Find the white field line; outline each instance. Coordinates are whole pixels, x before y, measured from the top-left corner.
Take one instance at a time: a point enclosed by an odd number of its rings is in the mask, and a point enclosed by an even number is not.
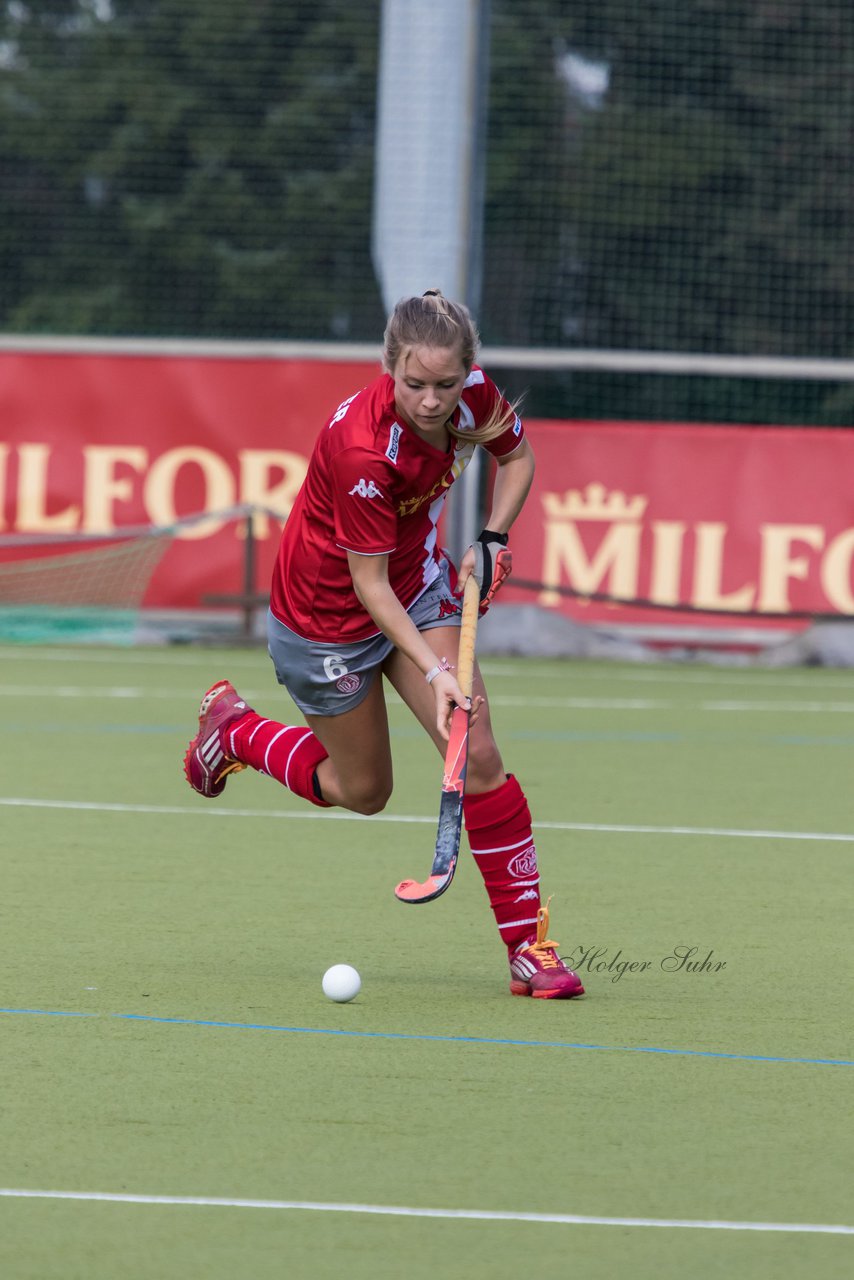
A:
[[[345,811],[239,809],[203,806],[158,805],[88,801],[57,800],[17,797],[0,797],[0,807],[63,810],[70,811],[224,818],[251,818],[270,820],[344,821],[435,825],[435,816],[392,814],[363,815]],[[664,826],[641,824],[611,824],[572,822],[537,821],[535,831],[545,830],[624,834],[647,834],[828,842],[854,843],[854,833],[809,832],[708,827]]]
[[[191,646],[175,649],[171,647],[104,649],[98,648],[48,649],[40,646],[35,650],[22,650],[20,646],[5,646],[0,643],[0,657],[5,661],[31,662],[40,667],[47,663],[60,663],[64,666],[77,664],[84,665],[152,666],[161,668],[178,667],[200,668],[203,656],[205,665],[211,666],[214,660],[207,648],[203,654]],[[227,666],[251,666],[258,672],[263,670],[273,676],[271,663],[261,646],[256,650],[227,650]]]
[[[769,687],[798,688],[842,688],[854,696],[854,676],[830,675],[823,671],[811,676],[765,668],[723,666],[706,671],[685,670],[678,663],[651,668],[642,664],[607,667],[591,667],[582,661],[561,671],[554,661],[548,666],[538,665],[538,659],[527,659],[517,665],[486,657],[479,663],[484,674],[496,678],[549,680],[553,685],[565,677],[584,683],[600,681],[627,683],[704,684],[718,685],[756,680]],[[69,649],[39,650],[36,657],[29,653],[22,653],[20,648],[0,645],[0,655],[9,660],[36,661],[40,667],[49,662],[60,662],[64,665],[80,664],[150,666],[163,669],[189,667],[199,669],[201,656],[196,651],[176,651],[172,648],[158,649],[105,650]],[[260,648],[257,652],[228,651],[227,660],[229,667],[252,667],[256,673],[271,671],[267,657]]]
[[[687,702],[664,699],[634,698],[606,698],[506,695],[490,695],[492,706],[588,710],[671,711],[820,713],[854,713],[854,702],[745,700],[728,699]],[[185,690],[152,689],[134,686],[35,685],[0,685],[0,697],[40,697],[70,699],[139,700],[144,701],[163,700],[181,704],[189,698]],[[249,700],[264,696],[251,689],[244,689],[243,694]],[[399,697],[389,695],[389,701],[400,702]]]
[[[814,1234],[854,1235],[854,1226],[837,1224],[793,1223],[711,1220],[671,1219],[481,1210],[429,1208],[406,1206],[285,1200],[243,1199],[220,1197],[149,1195],[125,1193],[54,1191],[8,1188],[0,1188],[0,1197],[133,1204],[157,1206],[286,1210],[459,1220],[511,1222],[584,1226],[634,1227]]]
[[[683,685],[712,685],[741,684],[754,681],[770,687],[799,688],[842,688],[854,696],[854,675],[829,675],[824,670],[808,676],[766,668],[736,667],[721,666],[704,671],[686,670],[677,664],[649,667],[641,664],[609,667],[588,667],[582,659],[571,666],[567,663],[565,675],[582,684],[593,682]],[[486,658],[479,661],[482,672],[490,677],[514,679],[545,679],[554,684],[560,681],[562,674],[559,666],[537,666],[537,659],[527,659],[517,667]]]
[[[646,711],[650,710],[722,712],[854,713],[854,702],[743,700],[729,699],[692,702],[663,699],[625,698],[554,697],[490,695],[490,703],[497,706],[577,709],[582,710],[615,710]]]

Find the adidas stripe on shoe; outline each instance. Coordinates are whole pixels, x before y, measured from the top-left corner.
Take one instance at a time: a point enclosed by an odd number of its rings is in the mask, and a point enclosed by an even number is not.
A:
[[[218,796],[223,791],[229,774],[243,769],[247,766],[228,755],[225,744],[225,732],[252,710],[240,697],[229,681],[220,681],[211,687],[202,698],[199,711],[199,730],[189,745],[184,757],[183,765],[186,778],[195,791],[208,798]]]
[[[549,901],[539,908],[537,916],[537,934],[534,942],[520,947],[510,958],[511,981],[510,990],[513,995],[547,999],[567,999],[584,994],[584,988],[578,975],[567,967],[557,953],[558,943],[548,938],[549,916]]]

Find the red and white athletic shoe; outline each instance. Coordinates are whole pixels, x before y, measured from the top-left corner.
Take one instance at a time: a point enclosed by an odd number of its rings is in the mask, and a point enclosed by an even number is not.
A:
[[[195,791],[208,798],[218,796],[224,790],[228,774],[245,769],[246,765],[229,756],[224,745],[224,734],[227,729],[252,710],[240,697],[229,681],[220,681],[210,688],[202,699],[199,712],[199,731],[189,745],[184,757],[183,765],[186,778]]]
[[[549,914],[548,902],[538,910],[536,938],[534,942],[523,946],[514,953],[510,959],[511,977],[510,990],[513,995],[547,999],[568,999],[584,994],[584,988],[578,975],[567,967],[557,953],[558,943],[548,938]]]

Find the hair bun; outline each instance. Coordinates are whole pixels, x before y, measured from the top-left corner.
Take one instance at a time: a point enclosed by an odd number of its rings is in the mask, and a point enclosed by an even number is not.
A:
[[[422,297],[443,297],[442,291],[436,288],[432,288],[425,291],[422,295]]]

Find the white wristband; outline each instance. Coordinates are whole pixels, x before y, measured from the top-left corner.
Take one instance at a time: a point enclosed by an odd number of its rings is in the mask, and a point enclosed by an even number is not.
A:
[[[432,684],[433,680],[440,674],[449,670],[450,668],[447,662],[447,659],[443,658],[440,664],[438,664],[426,673],[425,677],[427,684]]]

